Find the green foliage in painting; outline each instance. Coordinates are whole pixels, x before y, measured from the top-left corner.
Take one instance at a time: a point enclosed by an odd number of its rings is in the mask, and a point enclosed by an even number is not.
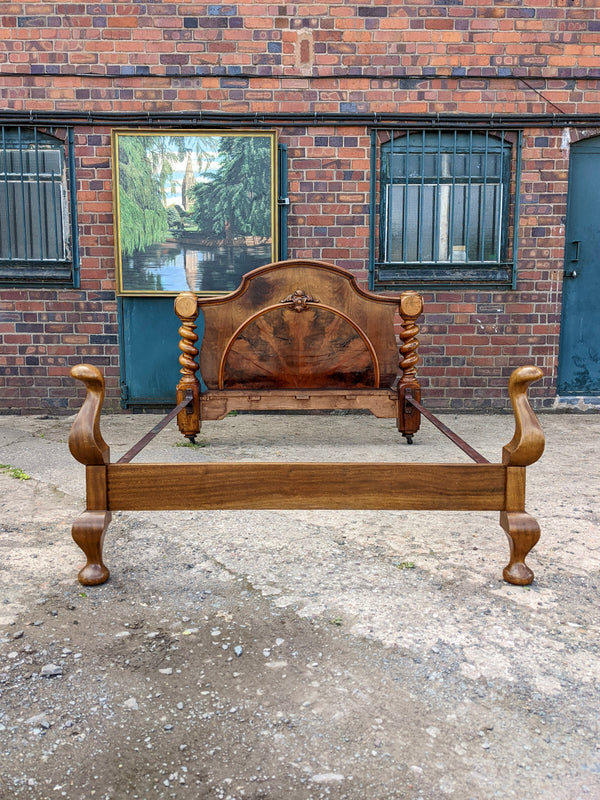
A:
[[[172,177],[172,162],[180,157],[179,152],[180,137],[126,136],[120,136],[119,141],[119,213],[121,250],[123,255],[129,255],[143,250],[150,245],[163,241],[169,232],[167,212],[163,203],[165,187]]]
[[[181,206],[171,206],[167,208],[167,214],[168,224],[171,231],[176,233],[184,231],[184,225]]]
[[[205,182],[198,183],[193,189],[194,202],[192,218],[200,234],[214,236],[230,242],[237,236],[255,236],[267,238],[271,236],[271,143],[268,137],[241,136],[229,137],[220,137],[218,152],[219,168],[212,174],[207,173]]]

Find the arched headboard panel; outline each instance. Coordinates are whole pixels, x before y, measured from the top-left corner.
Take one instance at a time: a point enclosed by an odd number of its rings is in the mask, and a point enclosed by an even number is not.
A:
[[[298,379],[306,388],[330,388],[334,379],[333,387],[358,386],[391,387],[398,376],[398,346],[393,330],[400,298],[375,295],[360,288],[352,274],[331,264],[316,261],[292,260],[268,265],[247,273],[237,291],[223,297],[198,299],[198,304],[205,318],[205,332],[200,353],[200,372],[208,389],[232,388],[234,384],[246,387],[277,388],[289,387]],[[295,370],[294,359],[302,359],[295,378],[287,373],[282,358]],[[274,368],[278,357],[281,369]],[[264,359],[257,358],[260,351]]]
[[[379,388],[380,370],[375,348],[363,330],[342,312],[297,291],[277,305],[269,306],[251,315],[234,333],[225,347],[219,367],[218,388],[261,389],[276,388],[306,389]]]

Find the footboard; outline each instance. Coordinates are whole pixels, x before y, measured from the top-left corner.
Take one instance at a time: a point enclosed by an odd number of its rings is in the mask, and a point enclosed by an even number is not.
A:
[[[86,585],[104,583],[109,574],[102,557],[103,539],[113,510],[238,509],[343,509],[500,511],[500,523],[509,537],[510,559],[503,573],[505,581],[523,586],[534,579],[524,559],[540,537],[539,526],[525,511],[525,469],[540,457],[544,448],[544,436],[527,399],[527,386],[543,375],[537,367],[520,367],[511,376],[508,387],[515,415],[515,433],[510,443],[504,447],[502,463],[491,464],[470,448],[476,464],[328,463],[244,463],[166,464],[135,464],[129,463],[144,445],[171,419],[193,402],[192,394],[187,395],[169,415],[116,463],[111,463],[109,450],[100,433],[100,416],[104,393],[104,381],[98,369],[87,364],[72,368],[71,375],[86,385],[88,394],[71,430],[69,446],[74,457],[86,466],[87,501],[86,510],[73,524],[73,538],[86,554],[87,562],[79,574],[79,581]],[[408,397],[407,403],[419,402]]]

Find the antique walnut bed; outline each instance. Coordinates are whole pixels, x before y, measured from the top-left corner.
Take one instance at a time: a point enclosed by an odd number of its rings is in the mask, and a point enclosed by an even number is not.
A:
[[[399,297],[381,296],[361,290],[351,273],[328,263],[296,259],[268,265],[246,273],[237,291],[222,297],[200,298],[188,291],[175,299],[175,310],[180,319],[181,378],[177,388],[177,407],[114,464],[99,428],[104,392],[104,379],[98,368],[83,363],[72,368],[71,375],[85,384],[88,393],[70,431],[69,446],[74,458],[86,466],[86,510],[74,521],[72,534],[88,560],[78,575],[84,585],[101,584],[110,576],[102,557],[104,535],[114,510],[270,509],[497,510],[510,544],[510,559],[502,574],[507,582],[524,586],[534,579],[524,559],[541,536],[537,522],[524,509],[526,468],[540,457],[544,448],[544,436],[526,395],[529,384],[543,376],[536,366],[519,367],[510,376],[508,388],[515,416],[515,435],[502,451],[502,463],[490,463],[422,406],[417,375],[418,320],[423,308],[421,296],[409,290]],[[230,410],[313,410],[318,409],[370,410],[376,417],[395,418],[399,432],[411,443],[424,415],[476,463],[248,463],[132,464],[131,460],[176,415],[181,432],[193,441],[204,420],[222,419]],[[196,320],[201,310],[206,325],[200,353],[196,347]],[[399,348],[394,330],[397,313],[400,318]]]

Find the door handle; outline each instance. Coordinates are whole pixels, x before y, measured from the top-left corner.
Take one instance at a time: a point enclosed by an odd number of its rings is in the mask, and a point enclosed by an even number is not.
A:
[[[574,252],[574,256],[571,260],[572,264],[578,262],[579,258],[580,248],[580,243],[582,243],[578,240],[575,240],[571,243],[573,244],[575,249]]]
[[[576,278],[578,274],[576,270],[566,270],[564,273],[564,277],[567,278]]]

